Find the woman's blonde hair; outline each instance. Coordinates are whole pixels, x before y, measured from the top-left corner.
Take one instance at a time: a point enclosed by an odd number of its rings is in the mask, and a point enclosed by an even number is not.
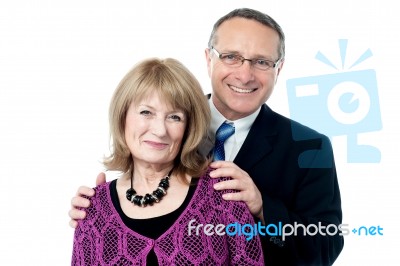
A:
[[[174,171],[181,179],[185,173],[195,177],[201,176],[210,161],[199,153],[198,148],[207,132],[211,117],[208,103],[206,98],[198,81],[190,71],[181,63],[177,60],[169,58],[165,59],[159,59],[155,58],[145,60],[139,63],[128,72],[116,88],[110,104],[109,115],[111,146],[111,155],[105,158],[103,163],[107,170],[114,170],[126,173],[131,172],[133,165],[133,160],[125,139],[125,125],[127,112],[131,103],[138,104],[142,100],[155,92],[159,94],[160,98],[164,100],[174,108],[184,111],[187,121],[185,132],[180,150],[174,162]]]

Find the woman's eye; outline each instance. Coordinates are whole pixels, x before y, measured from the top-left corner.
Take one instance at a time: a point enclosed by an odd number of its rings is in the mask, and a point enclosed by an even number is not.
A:
[[[178,122],[182,120],[182,118],[178,115],[170,115],[169,118],[173,120]]]
[[[140,111],[141,116],[142,115],[146,115],[145,116],[151,115],[151,112],[147,110],[144,110]]]

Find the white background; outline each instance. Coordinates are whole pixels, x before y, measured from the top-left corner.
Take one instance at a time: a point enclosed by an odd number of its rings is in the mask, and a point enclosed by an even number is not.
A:
[[[399,195],[399,180],[397,153],[400,149],[398,139],[399,89],[399,39],[400,21],[393,1],[329,1],[215,1],[211,2],[197,1],[77,1],[26,0],[22,1],[0,1],[0,211],[0,265],[70,265],[74,229],[68,227],[70,200],[80,185],[94,186],[97,174],[103,169],[100,163],[102,156],[108,153],[108,132],[107,111],[112,92],[122,77],[138,60],[148,57],[173,57],[182,61],[198,78],[206,93],[210,92],[210,84],[206,69],[204,53],[213,23],[221,16],[237,7],[251,7],[269,14],[281,24],[287,36],[287,48],[286,61],[274,93],[268,104],[277,111],[289,117],[285,80],[298,77],[328,74],[336,71],[314,59],[316,52],[321,51],[336,63],[340,63],[337,39],[348,39],[348,57],[355,59],[369,47],[374,55],[356,68],[376,70],[383,127],[381,131],[360,136],[360,140],[381,149],[382,159],[379,164],[350,164],[346,162],[345,138],[338,138],[333,141],[341,190],[344,216],[343,222],[355,227],[381,225],[384,236],[346,236],[344,249],[335,265],[394,265],[400,249],[398,229]]]

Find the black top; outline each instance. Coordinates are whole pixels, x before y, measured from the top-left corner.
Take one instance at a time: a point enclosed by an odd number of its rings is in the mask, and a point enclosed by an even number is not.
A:
[[[121,208],[118,196],[116,187],[117,179],[113,180],[110,185],[110,193],[113,204],[125,225],[132,230],[144,236],[155,240],[168,230],[179,217],[183,212],[188,205],[190,201],[193,196],[197,186],[198,178],[192,178],[191,184],[189,188],[188,193],[185,198],[184,202],[175,210],[170,213],[164,215],[146,219],[134,219],[129,217],[125,215]],[[158,265],[158,261],[156,255],[152,249],[147,258],[147,265]]]

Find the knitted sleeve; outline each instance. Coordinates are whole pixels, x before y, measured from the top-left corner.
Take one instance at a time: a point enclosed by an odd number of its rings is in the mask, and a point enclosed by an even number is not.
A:
[[[264,258],[260,239],[258,235],[254,219],[247,206],[244,202],[223,200],[221,197],[222,201],[221,203],[224,208],[224,216],[226,228],[228,236],[228,246],[231,259],[230,265],[264,265]],[[224,193],[234,192],[232,191],[224,191]]]
[[[93,232],[90,228],[94,221],[96,209],[94,205],[95,200],[96,196],[95,196],[90,199],[92,204],[85,210],[87,214],[86,219],[80,220],[74,234],[73,250],[72,259],[71,265],[89,265],[95,261],[96,255],[95,239],[96,237]]]
[[[112,203],[109,197],[109,182],[95,188],[95,196],[90,198],[91,204],[86,210],[86,218],[80,221],[75,231],[73,249],[72,261],[71,265],[144,265],[146,257],[145,253],[147,254],[150,248],[147,244],[144,237],[140,238],[135,234],[131,234],[130,232],[121,222],[117,212],[112,207]]]

